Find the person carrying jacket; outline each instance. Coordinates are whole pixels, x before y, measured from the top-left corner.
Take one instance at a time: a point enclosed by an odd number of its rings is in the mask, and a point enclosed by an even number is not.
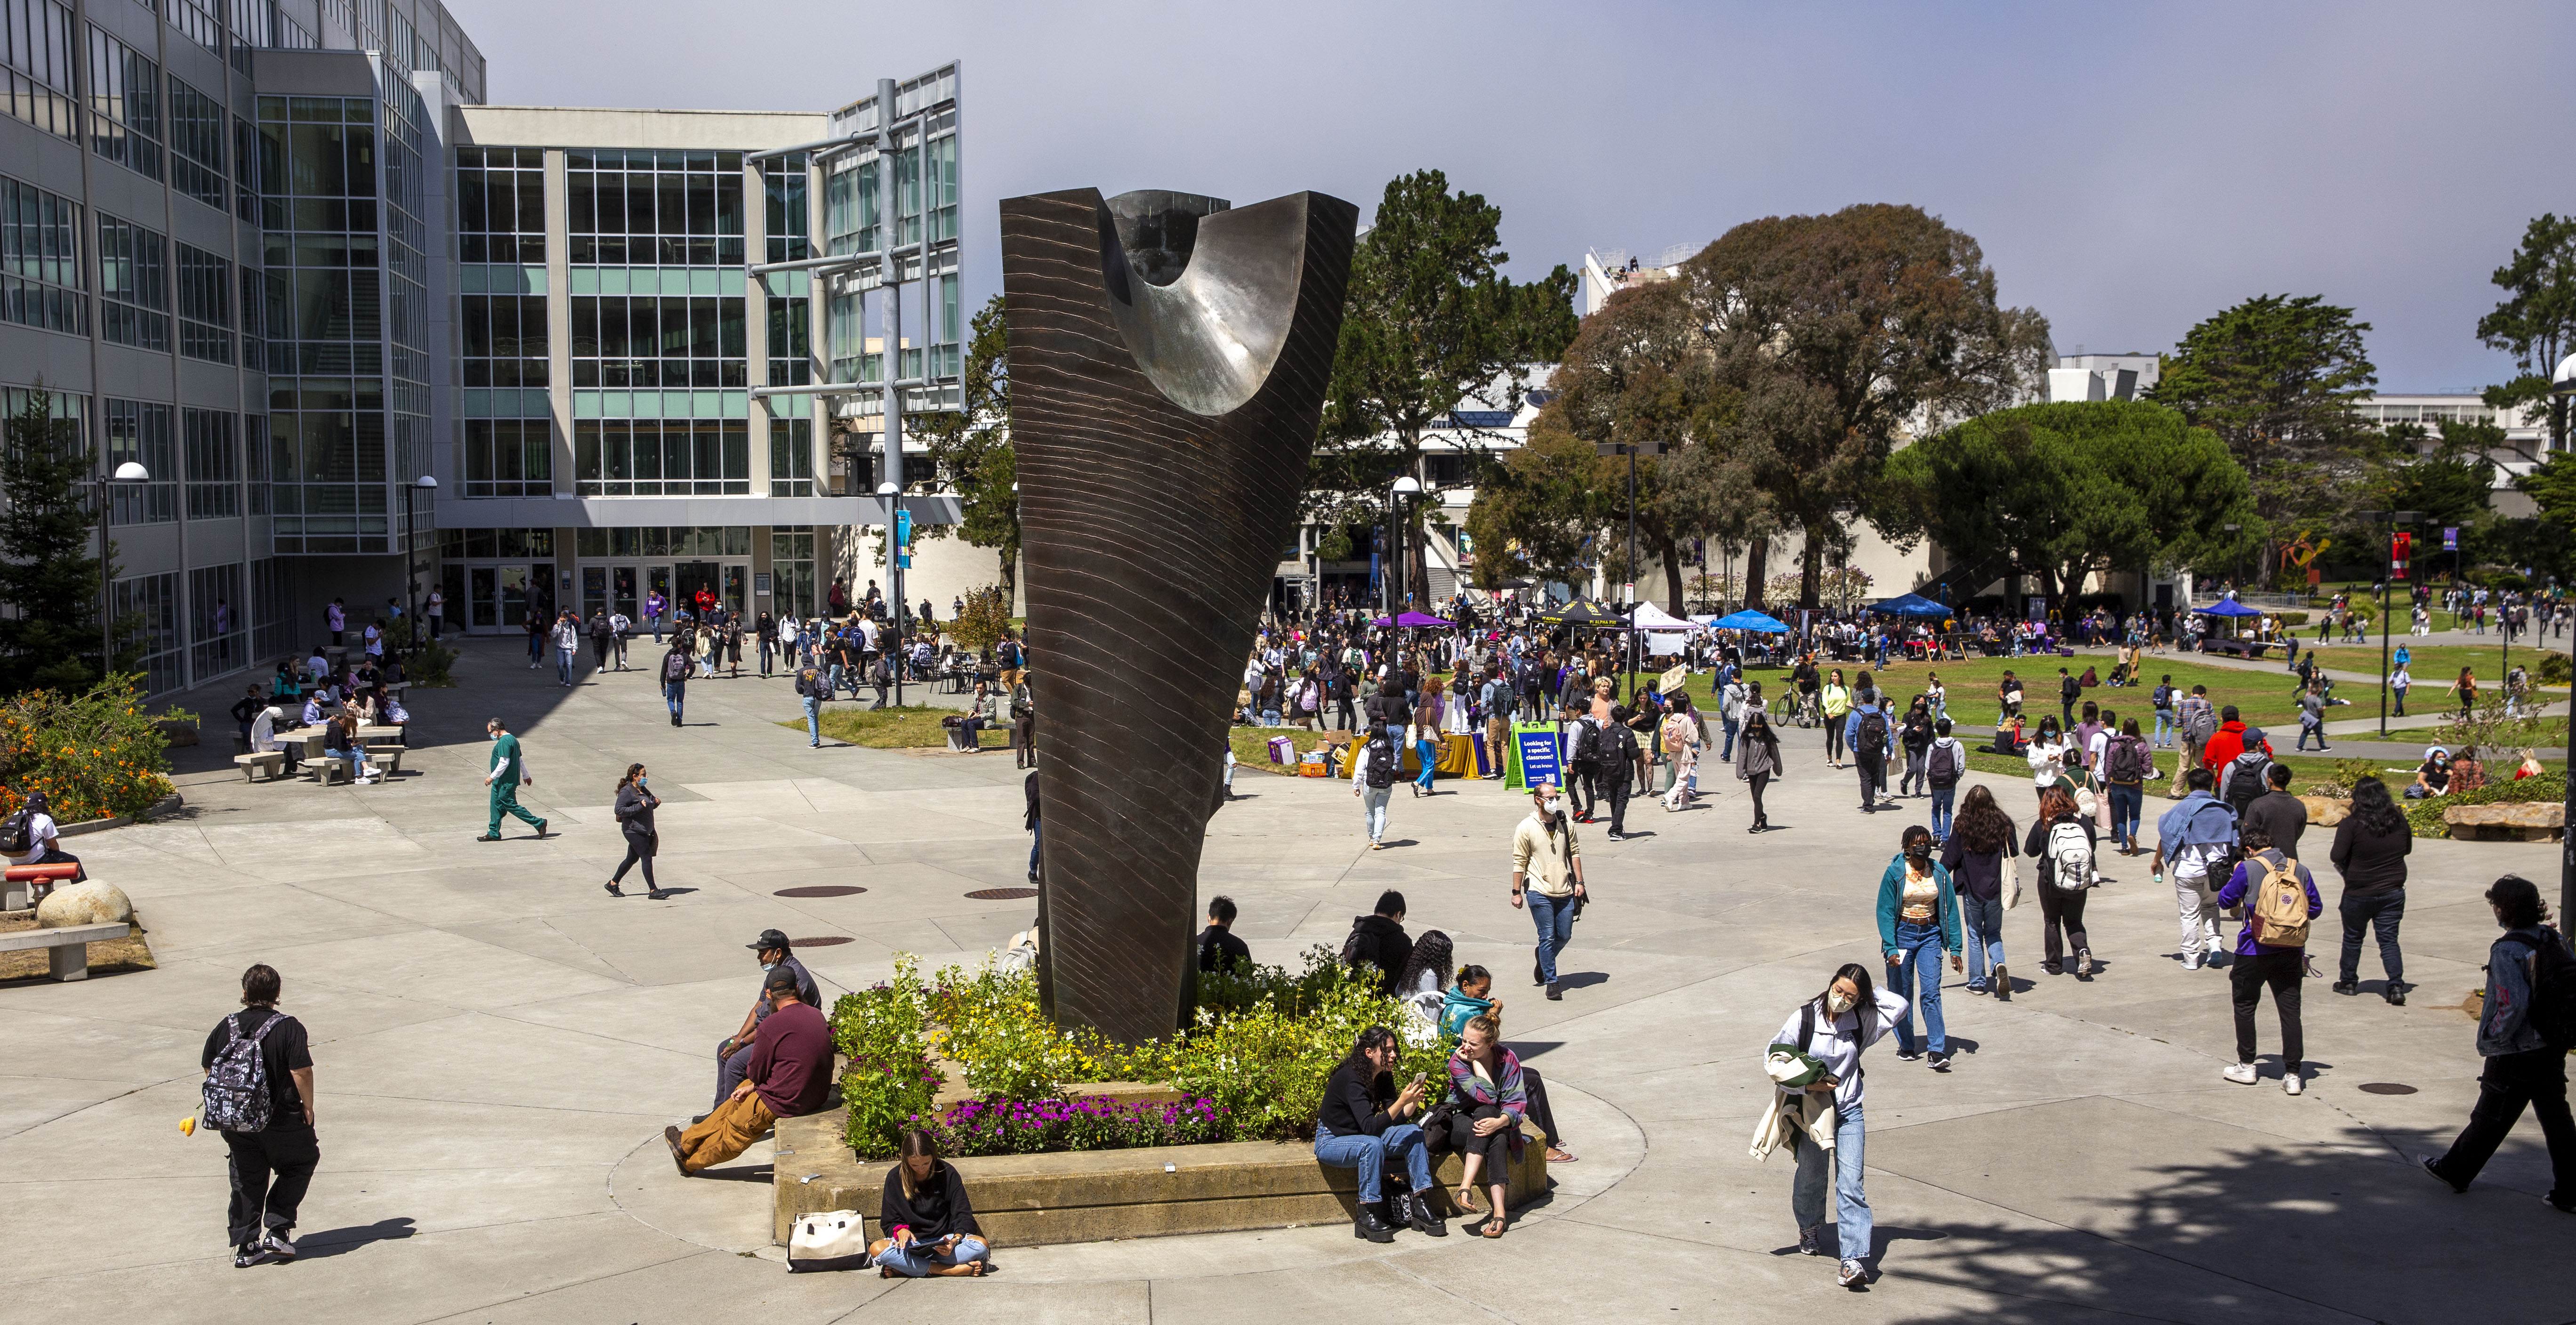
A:
[[[1791,1196],[1801,1255],[1824,1256],[1839,1251],[1838,1282],[1845,1287],[1863,1283],[1873,1242],[1873,1217],[1864,1190],[1866,1130],[1861,1052],[1896,1027],[1909,1010],[1905,1000],[1889,990],[1874,988],[1868,969],[1856,962],[1839,967],[1823,992],[1793,1012],[1770,1041],[1816,1060],[1823,1071],[1797,1088],[1813,1103],[1831,1105],[1816,1116],[1819,1127],[1831,1120],[1832,1145],[1820,1144],[1805,1127],[1789,1133],[1798,1160]],[[1836,1198],[1835,1223],[1827,1224],[1825,1200],[1829,1184]],[[1767,1066],[1773,1058],[1767,1045],[1762,1053]]]
[[[2238,826],[2235,812],[2212,794],[2213,776],[2208,768],[2192,767],[2184,774],[2189,790],[2182,800],[2158,817],[2159,842],[2150,859],[2150,871],[2161,881],[2169,871],[2176,891],[2180,931],[2179,957],[2185,970],[2197,970],[2220,950],[2219,913],[2215,890],[2238,846]]]
[[[2292,1096],[2302,1093],[2303,1039],[2301,1020],[2301,990],[2306,964],[2304,938],[2297,944],[2263,942],[2265,927],[2254,891],[2277,871],[2290,870],[2306,894],[2306,917],[2312,921],[2324,908],[2308,868],[2282,853],[2260,827],[2248,824],[2240,828],[2240,842],[2247,855],[2216,899],[2221,907],[2246,906],[2245,919],[2229,971],[2239,1060],[2223,1071],[2224,1080],[2249,1086],[2258,1080],[2254,1015],[2263,988],[2269,985],[2281,1023],[2284,1090]]]
[[[2476,1046],[2484,1061],[2479,1097],[2467,1125],[2443,1156],[2417,1155],[2419,1166],[2457,1193],[2465,1193],[2528,1106],[2540,1122],[2551,1161],[2554,1187],[2542,1198],[2561,1213],[2576,1213],[2576,1125],[2567,1102],[2564,1045],[2553,1045],[2532,1018],[2536,974],[2543,959],[2565,953],[2565,940],[2549,926],[2549,912],[2533,882],[2506,874],[2484,893],[2498,924],[2507,931],[2491,944]]]
[[[1876,908],[1883,955],[1890,970],[1890,986],[1898,997],[1913,1001],[1896,1023],[1900,1061],[1917,1060],[1912,1006],[1919,1006],[1923,1014],[1931,1069],[1947,1072],[1951,1061],[1940,997],[1942,956],[1947,953],[1952,971],[1964,971],[1958,901],[1950,871],[1933,859],[1931,831],[1917,824],[1904,830],[1899,851],[1882,874]]]

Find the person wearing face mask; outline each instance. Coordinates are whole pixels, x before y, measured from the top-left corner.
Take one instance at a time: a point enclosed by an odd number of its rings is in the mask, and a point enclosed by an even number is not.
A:
[[[1538,934],[1534,975],[1550,1000],[1562,1000],[1556,960],[1570,942],[1573,924],[1586,893],[1578,846],[1568,821],[1564,799],[1554,785],[1543,783],[1533,789],[1533,812],[1516,826],[1512,849],[1511,905],[1518,910],[1526,904]]]
[[[736,1033],[718,1044],[719,1073],[716,1101],[720,1106],[749,1072],[758,1027],[770,1014],[770,1005],[765,997],[756,1001]],[[820,991],[812,976],[792,954],[791,942],[779,929],[764,930],[752,944],[745,945],[754,951],[765,977],[781,970],[791,972],[799,1000],[809,1007],[821,1007]]]
[[[500,830],[504,814],[513,815],[532,826],[540,839],[546,836],[547,821],[517,804],[518,785],[535,782],[533,775],[526,770],[520,743],[499,718],[487,721],[487,734],[493,742],[493,752],[485,781],[489,794],[489,828],[479,841],[501,841]]]
[[[1915,1001],[1923,1012],[1931,1068],[1947,1072],[1951,1062],[1940,998],[1942,956],[1947,952],[1953,972],[1963,970],[1958,902],[1949,870],[1932,858],[1932,837],[1928,828],[1917,824],[1904,830],[1899,855],[1891,860],[1882,876],[1877,912],[1883,952],[1898,997]],[[1911,1007],[1897,1025],[1900,1061],[1914,1061],[1917,1057]]]
[[[1874,988],[1869,970],[1856,962],[1840,966],[1824,991],[1791,1014],[1762,1056],[1776,1084],[1797,1081],[1793,1092],[1806,1098],[1789,1102],[1811,1110],[1830,1105],[1830,1146],[1813,1134],[1826,1126],[1826,1116],[1818,1117],[1813,1128],[1789,1128],[1787,1141],[1796,1151],[1797,1171],[1792,1190],[1792,1211],[1799,1228],[1799,1251],[1810,1256],[1827,1255],[1825,1193],[1829,1178],[1836,1193],[1840,1285],[1847,1287],[1866,1283],[1865,1258],[1872,1248],[1873,1218],[1864,1190],[1865,1144],[1863,1050],[1898,1026],[1909,1010],[1905,999],[1891,991]],[[1757,1133],[1756,1157],[1768,1152]]]
[[[630,869],[640,864],[650,900],[661,900],[663,894],[654,879],[653,858],[658,849],[658,836],[654,826],[653,812],[661,802],[646,787],[647,773],[644,764],[632,763],[617,787],[614,811],[627,845],[627,855],[604,888],[613,897],[624,897],[620,885]]]

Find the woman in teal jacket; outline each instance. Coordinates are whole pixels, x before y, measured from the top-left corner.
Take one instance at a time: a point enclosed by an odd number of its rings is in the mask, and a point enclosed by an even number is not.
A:
[[[1946,951],[1953,971],[1962,969],[1959,909],[1949,870],[1933,860],[1930,829],[1917,824],[1904,830],[1902,848],[1883,873],[1877,911],[1882,948],[1894,991],[1923,1011],[1931,1068],[1948,1071],[1950,1056],[1940,998],[1941,960]],[[1911,1006],[1897,1027],[1900,1060],[1913,1061],[1919,1058]]]

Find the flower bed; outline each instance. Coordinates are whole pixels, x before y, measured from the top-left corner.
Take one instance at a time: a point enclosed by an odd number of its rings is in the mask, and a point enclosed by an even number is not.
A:
[[[1309,949],[1303,973],[1246,965],[1227,975],[1202,977],[1199,1013],[1188,1032],[1138,1046],[1120,1046],[1089,1030],[1059,1028],[1042,1015],[1034,978],[1029,973],[946,968],[925,982],[913,957],[901,956],[893,980],[840,998],[831,1015],[837,1044],[850,1061],[844,1075],[848,1143],[864,1158],[891,1157],[905,1128],[926,1125],[967,1154],[1014,1154],[1311,1137],[1327,1078],[1367,1026],[1406,1027],[1402,1006],[1377,992],[1375,977],[1343,967],[1328,948]],[[1115,1080],[1171,1083],[1180,1100],[1122,1106],[1067,1093],[1068,1085]],[[1443,1079],[1445,1048],[1407,1039],[1395,1075]],[[940,1058],[958,1063],[975,1098],[940,1112],[934,1108]]]
[[[12,697],[0,709],[0,814],[13,813],[27,792],[43,791],[57,823],[140,815],[173,791],[167,775],[167,736],[155,723],[168,720],[194,722],[194,715],[176,711],[146,717],[134,675],[117,675],[83,692],[35,690]]]

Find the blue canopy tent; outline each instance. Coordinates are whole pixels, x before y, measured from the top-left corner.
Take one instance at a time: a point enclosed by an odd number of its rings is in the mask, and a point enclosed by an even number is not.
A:
[[[1747,609],[1718,619],[1708,624],[1714,629],[1745,630],[1767,633],[1788,633],[1789,626],[1764,613]]]
[[[1951,615],[1951,609],[1945,605],[1912,593],[1871,604],[1871,611],[1895,615],[1933,617],[1946,617]]]
[[[2211,605],[2192,609],[2197,614],[2234,618],[2260,617],[2262,613],[2258,610],[2231,599],[2223,599]]]

